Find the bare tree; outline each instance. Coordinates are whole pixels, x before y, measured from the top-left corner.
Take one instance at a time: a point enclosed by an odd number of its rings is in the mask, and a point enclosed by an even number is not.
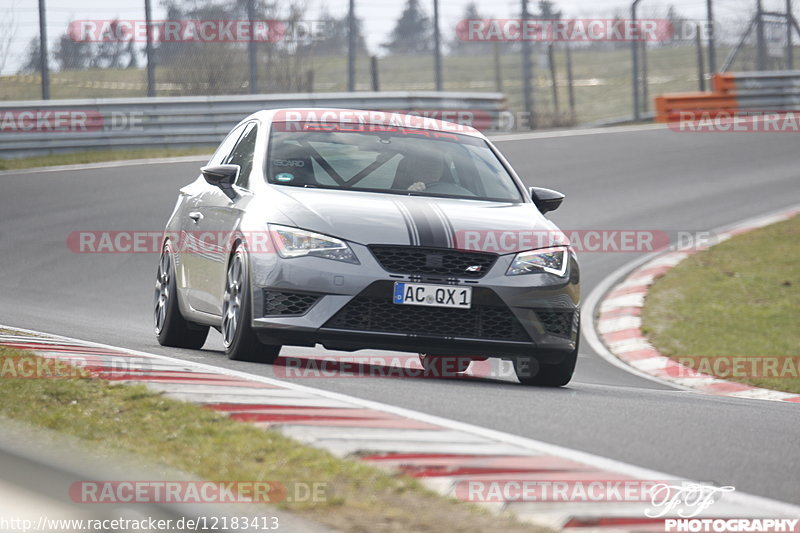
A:
[[[0,18],[0,74],[5,70],[16,35],[17,29],[16,12],[17,0],[11,0],[10,5],[5,11],[4,16]]]

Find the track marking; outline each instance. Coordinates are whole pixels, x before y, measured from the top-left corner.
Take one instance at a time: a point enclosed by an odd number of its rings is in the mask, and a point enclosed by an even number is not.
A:
[[[611,364],[627,372],[660,384],[686,391],[691,391],[717,397],[778,401],[799,396],[795,394],[769,390],[710,377],[704,381],[698,378],[662,378],[656,373],[674,360],[662,355],[646,342],[646,338],[640,334],[610,349],[601,339],[595,319],[612,300],[620,300],[628,297],[624,296],[606,300],[606,296],[616,288],[640,286],[650,286],[653,281],[652,276],[637,276],[636,271],[660,267],[673,268],[689,255],[678,251],[673,244],[668,250],[651,253],[622,266],[603,279],[586,298],[581,315],[583,335],[597,354]],[[800,210],[800,203],[770,213],[749,218],[713,229],[711,233],[719,236],[716,245],[737,234],[769,225],[786,219]],[[637,350],[652,350],[653,356],[626,362],[614,354]],[[640,324],[640,316],[620,315],[612,320],[618,323],[626,319]],[[631,304],[636,307],[642,307],[647,288],[640,296],[642,302]],[[742,386],[747,387],[745,391],[739,390]],[[631,278],[636,278],[637,282],[631,282]],[[604,325],[611,320],[605,319]],[[625,302],[616,302],[621,306]],[[639,331],[638,326],[632,329]]]
[[[517,141],[524,140],[544,139],[568,137],[574,137],[603,134],[628,133],[661,130],[669,130],[665,124],[648,124],[644,125],[624,126],[611,127],[561,130],[536,132],[487,136],[490,141],[495,142]]]
[[[129,166],[194,162],[204,162],[211,158],[211,153],[206,155],[184,156],[176,157],[126,160],[81,164],[39,167],[25,169],[0,171],[0,177],[11,175],[18,175],[70,171],[113,168]],[[668,129],[664,124],[648,124],[646,125],[559,130],[512,134],[486,135],[491,142],[499,142],[555,138],[585,136],[590,135],[624,133],[630,133],[642,131],[661,130]]]
[[[495,443],[496,448],[514,447],[530,455],[546,455],[581,463],[606,473],[621,474],[636,479],[686,481],[682,478],[585,452],[543,442],[412,410],[315,388],[239,371],[196,362],[191,362],[166,356],[133,350],[20,328],[0,325],[0,328],[16,330],[24,334],[45,335],[52,339],[77,343],[92,348],[98,348],[161,361],[168,364],[200,370],[275,386],[326,399],[333,404],[355,406],[391,414],[411,420],[428,424],[444,429],[470,434]],[[800,516],[800,506],[740,492],[726,494],[726,503],[743,512],[761,514],[765,516]],[[335,428],[327,428],[335,434]]]

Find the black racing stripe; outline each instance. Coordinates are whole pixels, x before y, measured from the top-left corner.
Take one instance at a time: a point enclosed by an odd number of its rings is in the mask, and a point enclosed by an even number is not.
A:
[[[405,206],[400,202],[396,202],[397,208],[404,220],[408,234],[409,240],[409,244],[413,246],[419,245],[416,238],[416,231],[413,220],[410,218],[410,214]]]
[[[452,222],[444,211],[440,206],[436,206],[436,209],[444,223],[445,229],[448,234],[449,246],[452,248],[457,248],[456,235]]]
[[[411,198],[403,201],[410,214],[419,236],[419,246],[427,247],[448,248],[448,236],[447,229],[441,220],[426,201],[416,198]]]

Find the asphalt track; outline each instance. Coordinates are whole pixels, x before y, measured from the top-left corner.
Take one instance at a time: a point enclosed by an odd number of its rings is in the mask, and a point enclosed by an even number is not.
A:
[[[774,402],[712,397],[672,389],[625,372],[602,359],[583,341],[575,379],[567,388],[553,390],[521,387],[514,379],[326,378],[301,380],[303,384],[428,413],[589,452],[655,470],[735,487],[739,490],[800,505],[799,406]],[[151,303],[156,254],[76,254],[67,249],[66,238],[73,231],[161,230],[175,202],[178,188],[196,178],[200,162],[179,162],[51,172],[22,172],[0,174],[0,322],[274,377],[272,366],[228,361],[221,352],[220,334],[213,332],[202,351],[167,349],[157,345],[151,326]],[[577,230],[647,229],[669,232],[706,230],[800,202],[800,172],[797,136],[788,134],[742,133],[680,133],[653,128],[592,134],[502,140],[498,145],[528,184],[555,188],[568,195],[563,207],[551,216],[562,228]],[[640,256],[635,253],[586,253],[580,255],[584,296],[613,271]],[[301,356],[310,350],[292,347],[282,353]]]

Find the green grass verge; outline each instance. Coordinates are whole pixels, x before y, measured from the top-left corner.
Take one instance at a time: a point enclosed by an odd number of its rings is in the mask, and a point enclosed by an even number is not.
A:
[[[648,294],[643,311],[643,331],[662,353],[682,361],[681,357],[753,357],[770,358],[757,361],[749,360],[739,370],[728,366],[725,359],[710,360],[694,359],[691,366],[699,370],[709,370],[709,362],[714,362],[719,377],[762,387],[800,394],[800,380],[792,375],[800,359],[800,216],[796,218],[743,234],[691,256],[655,282]],[[779,377],[769,369],[775,364]],[[753,375],[753,363],[761,370]]]
[[[632,115],[630,46],[622,45],[605,49],[575,47],[572,57],[577,123],[584,123]],[[495,83],[495,63],[491,48],[465,46],[463,55],[450,54],[443,57],[443,88],[447,91],[500,91],[506,93],[510,110],[523,110],[521,54],[512,48],[502,49],[499,58],[501,88]],[[52,99],[89,98],[142,97],[146,95],[146,74],[143,68],[125,69],[92,69],[55,72],[51,74]],[[648,48],[648,104],[652,110],[652,97],[665,92],[694,91],[698,89],[695,47],[691,46]],[[433,58],[431,54],[384,56],[378,60],[381,91],[435,90]],[[313,71],[315,92],[347,91],[347,56],[303,57],[300,69]],[[533,56],[535,85],[534,100],[541,127],[552,125],[555,111],[544,47],[536,47]],[[7,76],[0,78],[0,100],[27,100],[38,93],[39,76]],[[566,55],[561,46],[555,54],[560,116],[566,120],[568,113]],[[245,56],[234,54],[230,57],[233,81],[221,93],[247,94],[249,90],[238,81],[247,79]],[[197,69],[198,65],[188,63],[182,66],[156,67],[156,82],[161,84],[174,80],[179,84],[187,78],[187,69]],[[356,90],[371,90],[370,59],[360,54],[356,61]],[[205,94],[199,89],[165,89],[159,89],[158,96],[175,96],[183,94]],[[276,75],[265,65],[259,75],[264,90],[269,90],[268,81]],[[717,57],[724,58],[728,52],[727,47],[719,47]],[[294,92],[286,89],[274,90],[278,92]]]
[[[294,482],[327,483],[327,501],[320,503],[283,503],[279,505],[315,521],[343,531],[358,532],[439,532],[443,529],[473,532],[510,531],[515,532],[543,530],[436,494],[424,488],[414,478],[392,474],[355,460],[339,459],[324,451],[300,444],[273,430],[263,430],[191,404],[165,398],[140,385],[114,385],[99,379],[67,377],[56,379],[18,379],[12,371],[14,358],[37,358],[31,354],[0,347],[0,393],[0,415],[80,438],[94,453],[104,456],[120,452],[138,455],[154,465],[165,465],[214,481],[275,481],[288,485]]]
[[[199,148],[164,148],[117,150],[101,150],[39,156],[15,159],[0,159],[0,170],[14,170],[50,166],[81,164],[137,159],[172,157],[209,154],[213,151],[213,147],[203,147]]]

